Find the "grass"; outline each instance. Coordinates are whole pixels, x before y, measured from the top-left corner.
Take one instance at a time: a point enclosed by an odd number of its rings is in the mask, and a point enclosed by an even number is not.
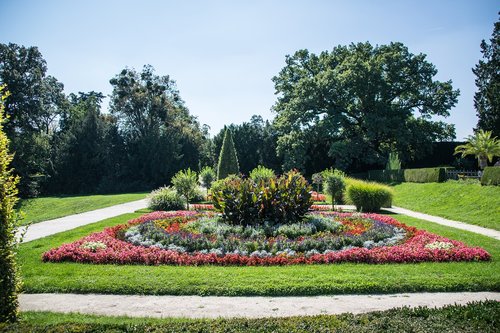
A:
[[[497,230],[500,230],[500,186],[482,186],[478,183],[465,182],[461,181],[449,181],[444,183],[403,183],[394,186],[395,194],[393,203],[394,205],[425,213],[485,227]]]
[[[22,222],[23,225],[39,222],[93,210],[142,199],[146,197],[147,192],[139,193],[116,194],[106,195],[71,196],[47,197],[42,197],[38,198],[21,200],[18,206],[18,210],[24,211],[25,217]]]
[[[433,309],[422,307],[413,309],[401,308],[355,315],[350,314],[301,317],[249,319],[240,318],[236,319],[165,319],[114,317],[74,314],[63,314],[47,312],[28,312],[22,313],[20,322],[16,324],[0,326],[0,332],[154,332],[295,332],[347,332],[351,333],[362,332],[471,332],[497,332],[500,318],[500,303],[493,301],[468,303],[466,306],[454,305],[438,309]]]
[[[305,295],[439,291],[500,291],[500,243],[496,240],[483,236],[400,215],[394,216],[400,221],[471,245],[480,246],[489,251],[493,259],[489,262],[472,262],[401,264],[389,264],[379,265],[361,264],[305,265],[261,267],[230,267],[208,266],[193,267],[126,265],[100,265],[69,263],[42,263],[40,259],[43,252],[64,243],[71,242],[93,232],[102,230],[106,226],[120,224],[140,214],[133,213],[102,221],[21,245],[19,252],[19,258],[25,293],[61,292],[126,294],[205,295],[273,295],[277,296],[296,295]]]

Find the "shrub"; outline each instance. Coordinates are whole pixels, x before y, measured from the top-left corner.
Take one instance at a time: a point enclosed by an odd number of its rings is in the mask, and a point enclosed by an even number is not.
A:
[[[250,178],[257,184],[258,184],[262,181],[266,183],[268,183],[271,179],[276,177],[276,176],[273,170],[260,165],[258,167],[253,169],[250,173]]]
[[[323,175],[320,171],[319,173],[314,173],[312,176],[312,183],[316,185],[316,191],[319,192],[320,192],[320,186],[322,185],[323,181]]]
[[[5,86],[0,86],[0,273],[0,322],[13,322],[17,320],[18,312],[18,298],[17,294],[20,288],[20,282],[15,257],[15,253],[17,245],[16,236],[16,228],[18,225],[18,220],[14,207],[17,201],[17,195],[18,191],[16,186],[19,181],[19,177],[14,176],[10,167],[13,157],[13,155],[8,152],[9,140],[3,130],[3,125],[5,121],[4,105],[3,102],[7,95],[2,92]]]
[[[226,128],[221,149],[219,156],[217,171],[217,179],[222,179],[226,178],[230,174],[239,174],[239,165],[237,156],[234,144],[230,130]]]
[[[323,187],[326,193],[332,196],[332,206],[333,206],[338,196],[341,195],[345,188],[344,176],[340,173],[335,171],[325,172],[323,175],[323,179],[324,183]]]
[[[386,170],[400,170],[401,168],[401,164],[398,153],[396,152],[390,152],[388,158],[388,160],[386,166]]]
[[[444,168],[421,168],[417,169],[404,169],[404,178],[406,182],[426,183],[433,182],[443,182],[446,177]]]
[[[351,179],[347,188],[346,193],[349,202],[355,205],[358,211],[373,212],[379,211],[381,207],[390,207],[392,203],[393,191],[390,187],[377,183]]]
[[[152,191],[148,197],[148,208],[157,211],[161,211],[180,210],[184,209],[184,204],[183,200],[176,190],[171,187],[162,187],[158,189],[153,191]]]
[[[398,170],[372,170],[368,171],[365,178],[372,181],[379,182],[385,182],[389,183],[398,182],[402,182],[405,180],[404,177],[404,170],[400,169]]]
[[[238,177],[227,180],[216,186],[220,186],[217,190],[212,192],[212,197],[215,209],[223,213],[223,218],[233,224],[248,225],[254,225],[263,223],[265,221],[271,224],[288,223],[293,223],[299,221],[308,211],[312,203],[311,188],[303,176],[293,170],[276,179],[272,178],[267,182],[261,182],[257,184],[251,179],[242,179]]]
[[[484,185],[500,185],[500,167],[485,167],[483,174],[481,178],[481,184]]]
[[[176,189],[179,194],[183,196],[186,200],[187,206],[188,211],[189,209],[189,203],[190,201],[196,193],[197,189],[197,173],[188,168],[187,170],[182,170],[176,173],[176,174],[172,179],[172,183]]]
[[[208,166],[205,166],[205,167],[201,169],[199,176],[199,180],[202,186],[203,186],[208,190],[216,179],[216,175],[214,169]]]

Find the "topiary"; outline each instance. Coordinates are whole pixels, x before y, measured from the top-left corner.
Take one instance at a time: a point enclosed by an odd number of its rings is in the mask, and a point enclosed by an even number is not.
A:
[[[239,174],[239,167],[238,160],[232,137],[231,131],[226,127],[222,145],[219,157],[217,171],[217,179],[222,179],[226,178],[229,174]]]
[[[359,180],[349,179],[346,191],[347,198],[349,202],[355,205],[358,211],[371,212],[375,212],[379,211],[381,207],[391,207],[393,195],[393,190],[388,186],[373,182],[367,182]]]
[[[148,208],[156,211],[158,210],[162,211],[177,210],[181,210],[185,209],[184,201],[174,188],[170,187],[162,187],[151,192],[148,197]]]

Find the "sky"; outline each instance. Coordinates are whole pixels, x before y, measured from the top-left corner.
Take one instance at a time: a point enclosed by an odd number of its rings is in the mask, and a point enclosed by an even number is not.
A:
[[[0,0],[0,42],[38,47],[47,63],[48,73],[64,84],[66,93],[97,91],[110,95],[112,90],[109,80],[126,67],[141,70],[144,64],[151,64],[159,75],[168,75],[176,82],[181,96],[192,114],[198,117],[200,123],[209,125],[214,135],[226,124],[248,122],[254,113],[270,120],[275,116],[270,109],[277,100],[272,79],[285,66],[285,56],[303,48],[315,53],[331,49],[335,46],[368,41],[375,46],[397,41],[404,43],[413,54],[424,53],[438,71],[435,79],[442,81],[452,80],[454,88],[461,92],[457,105],[451,111],[451,116],[441,120],[455,124],[458,141],[471,134],[477,120],[472,100],[476,90],[472,69],[481,57],[480,44],[482,39],[490,39],[500,8],[499,1],[479,0],[356,0],[334,1],[305,0],[301,1],[257,0],[196,1],[186,0],[171,1],[153,0],[132,1],[128,0],[31,0]],[[105,100],[104,111],[109,106]]]

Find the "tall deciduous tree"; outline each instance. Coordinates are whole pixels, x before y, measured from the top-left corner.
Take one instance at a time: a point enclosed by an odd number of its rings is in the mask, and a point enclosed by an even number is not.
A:
[[[12,164],[17,174],[21,176],[20,191],[23,196],[36,195],[41,183],[49,173],[50,165],[50,149],[52,136],[57,127],[59,117],[68,106],[66,98],[63,92],[63,85],[53,77],[46,75],[47,67],[42,55],[36,47],[26,47],[12,44],[0,44],[0,82],[6,84],[11,94],[10,98],[6,101],[6,113],[9,118],[5,125],[5,131],[11,142],[12,148],[16,153]]]
[[[489,45],[484,39],[480,45],[483,58],[472,70],[476,77],[475,82],[478,89],[474,97],[474,105],[476,109],[479,120],[477,126],[478,130],[492,131],[493,136],[500,136],[500,20],[494,23],[494,29]]]
[[[275,124],[279,134],[278,151],[284,158],[284,169],[297,168],[303,169],[307,161],[307,152],[311,150],[311,143],[320,141],[328,146],[328,154],[336,166],[343,169],[372,164],[383,165],[388,152],[392,147],[407,154],[403,158],[408,160],[423,152],[434,141],[454,138],[454,127],[441,121],[432,121],[433,116],[448,117],[450,108],[456,104],[459,91],[452,88],[451,81],[441,82],[432,79],[438,72],[423,54],[413,55],[401,42],[373,47],[369,42],[336,47],[330,52],[325,51],[317,56],[303,49],[286,58],[286,65],[277,76],[273,78],[278,99],[273,108],[277,115]]]
[[[18,177],[13,176],[10,164],[13,158],[8,149],[9,141],[4,131],[5,114],[4,113],[4,101],[6,94],[2,94],[5,86],[0,86],[0,273],[0,322],[12,322],[17,319],[18,309],[18,300],[17,295],[20,285],[15,258],[16,239],[15,238],[17,223],[14,207],[17,201],[17,191],[16,184],[20,181]]]
[[[239,174],[239,166],[238,159],[234,145],[232,135],[230,129],[226,128],[224,137],[220,153],[218,162],[217,175],[217,179],[223,179],[232,174]]]

